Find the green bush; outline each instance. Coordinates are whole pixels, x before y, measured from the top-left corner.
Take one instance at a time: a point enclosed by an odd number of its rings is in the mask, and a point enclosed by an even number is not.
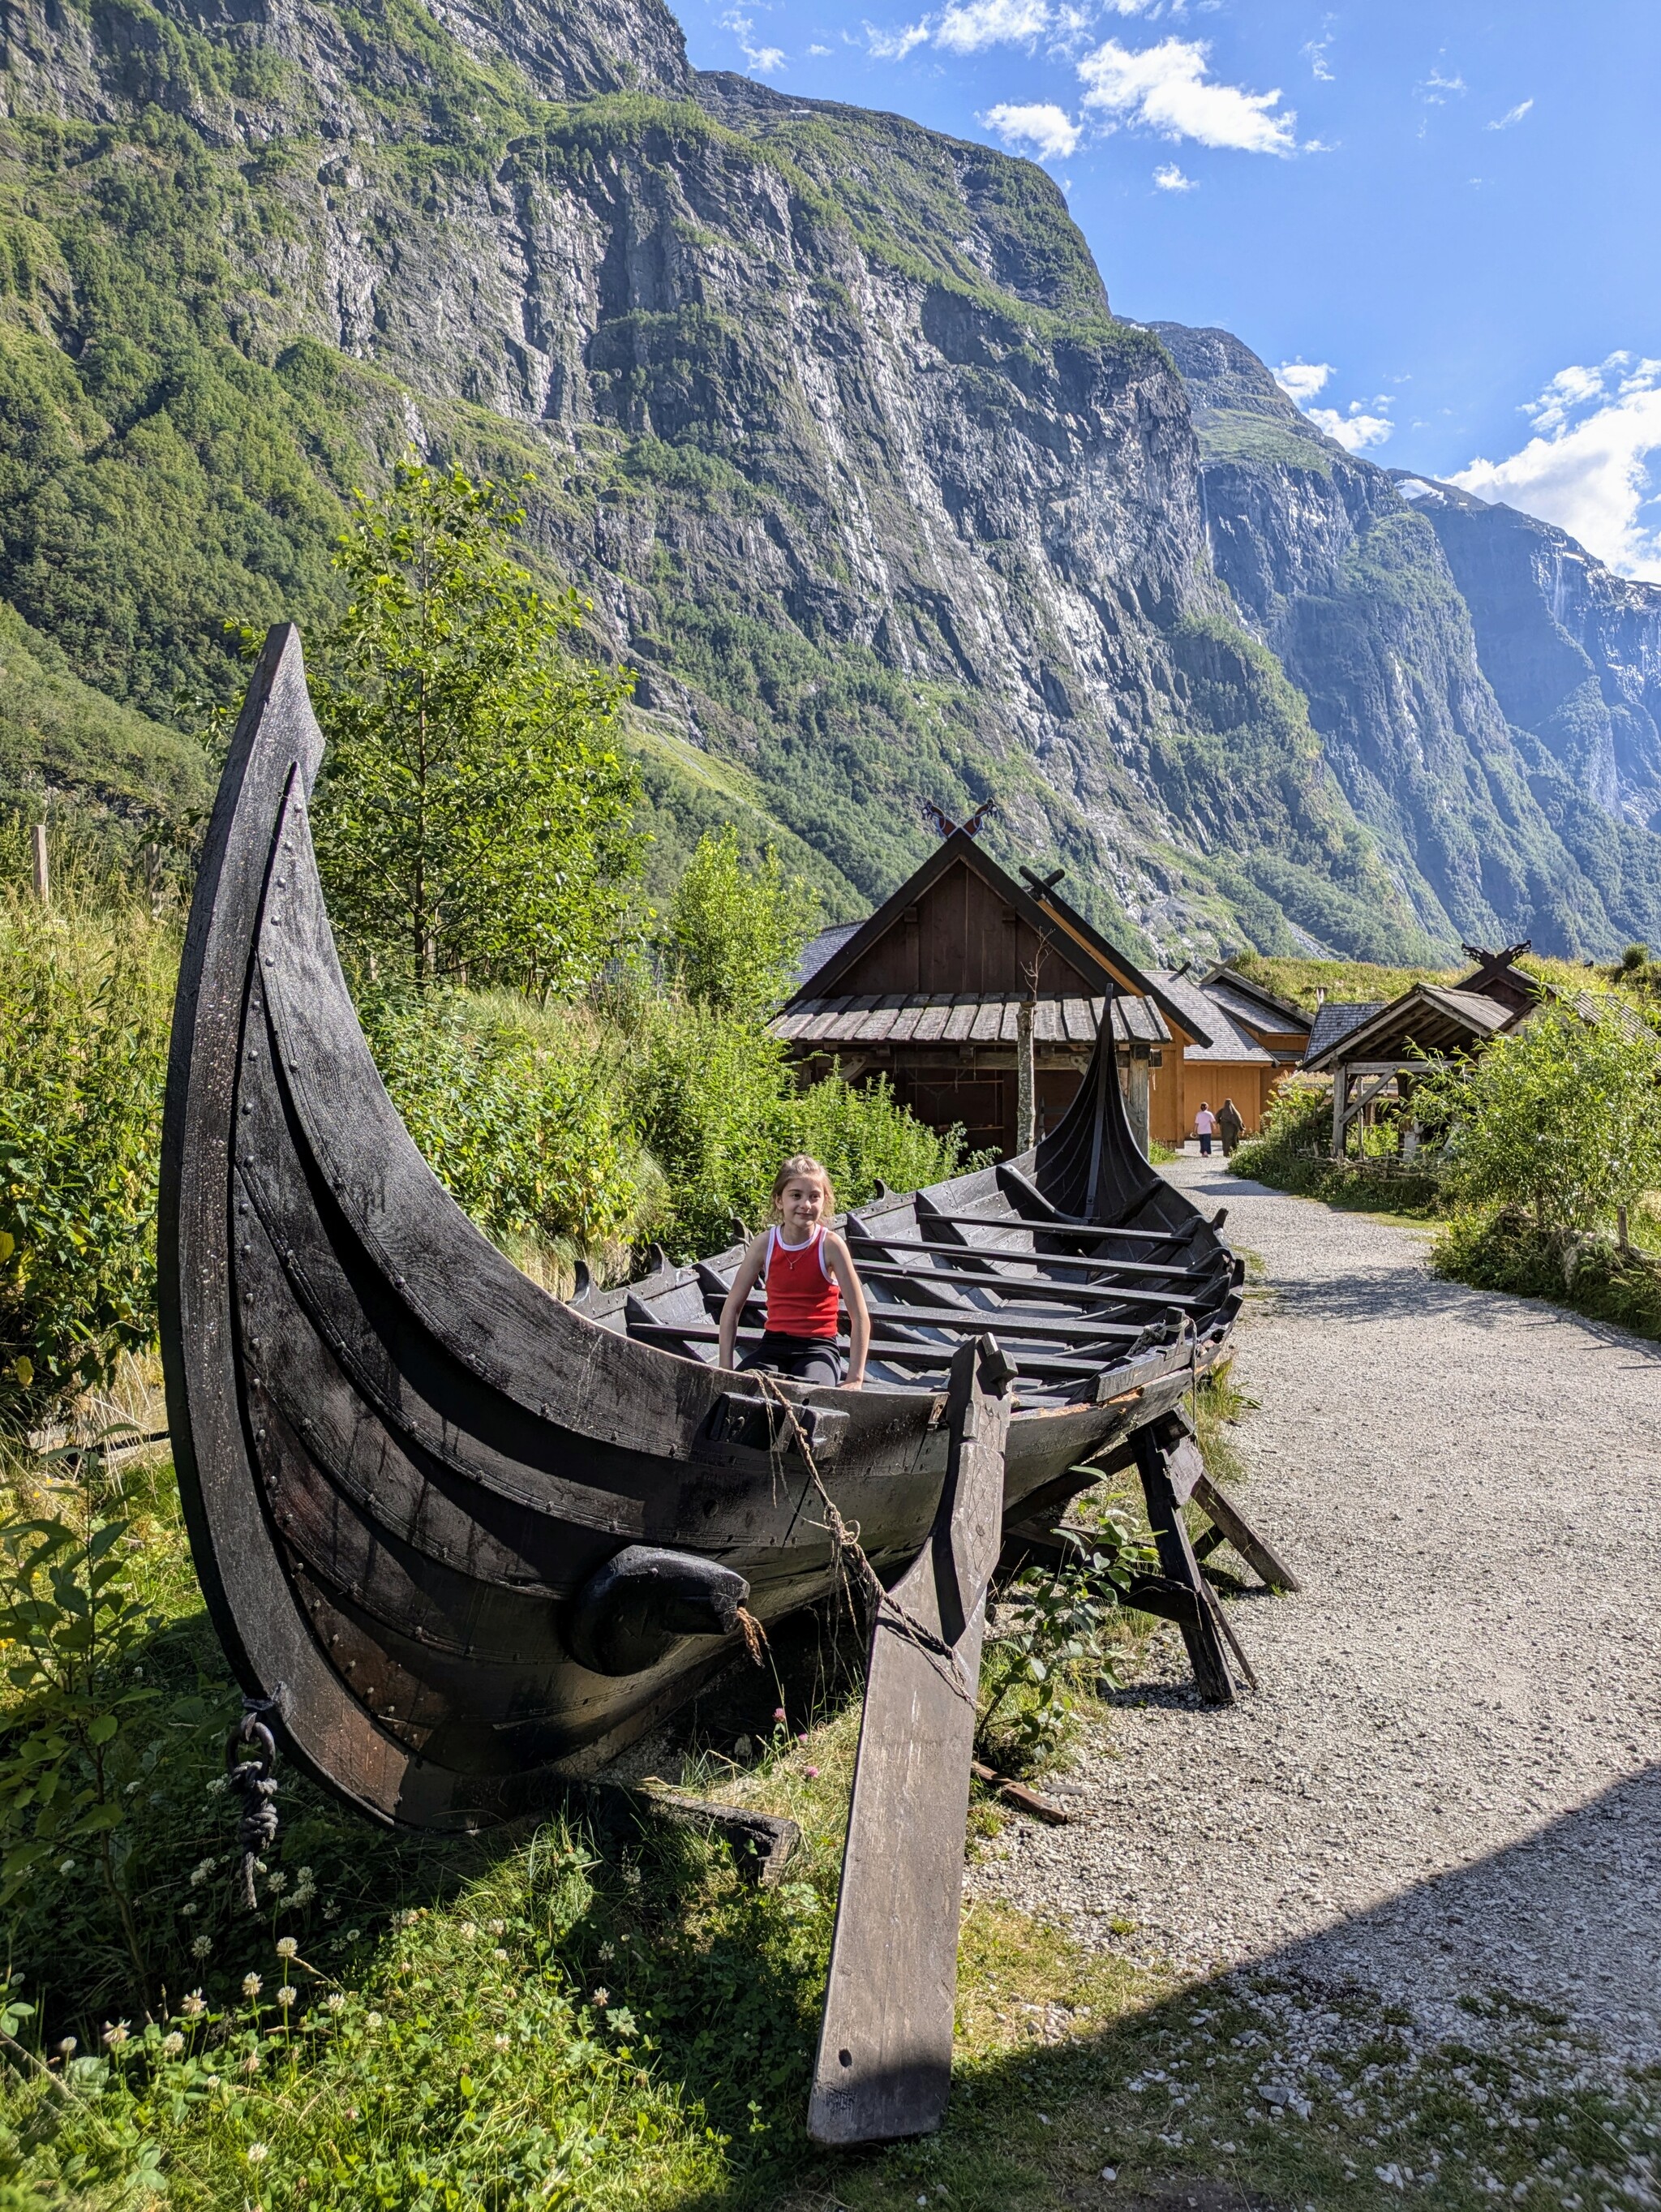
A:
[[[154,1333],[156,1165],[177,941],[175,930],[136,903],[117,917],[74,903],[43,911],[27,894],[0,889],[0,1424],[33,1425],[108,1376],[122,1352],[147,1345]]]
[[[878,1180],[910,1188],[952,1173],[961,1161],[961,1139],[938,1137],[898,1105],[885,1082],[858,1089],[834,1077],[804,1091],[798,1090],[784,1046],[757,1023],[671,1000],[644,1001],[618,1042],[616,1073],[630,1121],[663,1171],[666,1188],[664,1218],[657,1231],[671,1253],[686,1259],[731,1242],[734,1217],[753,1230],[769,1219],[772,1182],[782,1161],[796,1151],[810,1151],[824,1161],[836,1186],[839,1205],[858,1204],[873,1195]]]
[[[1448,1126],[1449,1182],[1458,1197],[1478,1207],[1526,1201],[1539,1231],[1562,1237],[1591,1231],[1661,1182],[1661,1098],[1657,1097],[1661,1039],[1629,1006],[1605,1008],[1592,1020],[1571,1006],[1552,1004],[1469,1062],[1421,1078],[1416,1097]]]
[[[408,987],[367,994],[359,1010],[365,1032],[388,1091],[421,1152],[466,1212],[492,1237],[523,1236],[587,1247],[627,1234],[633,1224],[649,1170],[606,1075],[591,1028],[579,1015],[553,1021],[512,994],[472,995]]]
[[[686,993],[695,1003],[714,1009],[768,1014],[788,995],[801,951],[816,924],[818,897],[804,881],[787,876],[777,852],[769,847],[758,860],[741,851],[737,829],[730,825],[701,837],[674,896],[670,915],[669,949]]]
[[[1493,1216],[1469,1211],[1456,1216],[1434,1241],[1431,1262],[1438,1273],[1478,1287],[1545,1299],[1661,1341],[1661,1262],[1646,1251],[1622,1249],[1608,1238],[1543,1231],[1520,1206],[1506,1206]]]
[[[1240,1144],[1231,1158],[1229,1172],[1282,1189],[1302,1193],[1318,1183],[1328,1162],[1331,1127],[1331,1091],[1310,1079],[1294,1076],[1271,1097],[1258,1135]]]

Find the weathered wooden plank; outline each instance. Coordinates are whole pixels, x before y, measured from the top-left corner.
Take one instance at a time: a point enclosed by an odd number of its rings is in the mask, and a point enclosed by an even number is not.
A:
[[[931,2133],[942,2124],[949,2087],[963,1852],[986,1586],[997,1558],[1009,1416],[1009,1367],[992,1344],[964,1345],[952,1361],[949,1464],[930,1544],[895,1587],[876,1621],[827,1988],[808,2122],[814,2140],[839,2146]]]
[[[1191,1493],[1194,1501],[1268,1586],[1294,1594],[1301,1589],[1300,1581],[1252,1528],[1234,1504],[1202,1474]]]
[[[1167,1466],[1166,1449],[1150,1427],[1137,1432],[1137,1461],[1144,1493],[1148,1516],[1164,1577],[1191,1593],[1197,1603],[1195,1618],[1179,1624],[1198,1690],[1206,1701],[1226,1705],[1236,1701],[1222,1644],[1211,1609],[1213,1602],[1190,1542]]]

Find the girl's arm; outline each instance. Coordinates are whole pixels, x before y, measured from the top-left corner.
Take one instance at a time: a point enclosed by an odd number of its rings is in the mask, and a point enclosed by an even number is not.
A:
[[[768,1242],[768,1231],[754,1237],[744,1255],[723,1306],[719,1322],[718,1364],[723,1370],[732,1370],[735,1367],[737,1337],[745,1301],[763,1272]]]
[[[869,1311],[854,1262],[843,1239],[827,1230],[825,1233],[825,1244],[832,1271],[840,1288],[848,1310],[850,1330],[850,1358],[846,1388],[862,1388],[869,1351],[871,1330]]]

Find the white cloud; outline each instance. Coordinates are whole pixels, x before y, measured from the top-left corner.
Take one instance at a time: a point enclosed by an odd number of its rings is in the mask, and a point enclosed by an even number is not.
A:
[[[811,44],[807,50],[809,57],[821,58],[829,56],[833,51],[830,47],[819,44]]]
[[[1515,125],[1525,118],[1535,103],[1531,97],[1523,100],[1512,107],[1503,116],[1489,122],[1485,127],[1490,131],[1502,131]]]
[[[903,59],[915,46],[926,41],[931,34],[926,21],[920,21],[894,32],[882,32],[868,23],[864,25],[869,52],[874,58],[883,60]]]
[[[1206,81],[1207,46],[1167,38],[1154,46],[1135,53],[1111,39],[1078,63],[1078,74],[1086,88],[1083,104],[1176,138],[1188,137],[1208,146],[1286,155],[1294,150],[1295,116],[1289,111],[1273,114],[1282,95],[1277,89],[1260,94]]]
[[[1444,105],[1451,96],[1465,94],[1467,88],[1462,78],[1456,74],[1451,76],[1444,76],[1439,70],[1434,69],[1417,88],[1422,99],[1428,105]]]
[[[1304,58],[1309,62],[1312,76],[1318,82],[1334,82],[1334,75],[1327,61],[1327,52],[1331,42],[1331,33],[1328,29],[1320,39],[1307,41],[1300,51]]]
[[[749,70],[765,74],[774,73],[785,68],[785,58],[783,49],[772,46],[758,46],[753,43],[755,27],[754,19],[737,10],[730,10],[721,17],[722,25],[734,34]]]
[[[1284,363],[1272,372],[1276,380],[1301,409],[1325,387],[1334,372],[1330,363],[1309,363],[1300,360]]]
[[[954,52],[973,53],[996,44],[1035,40],[1049,27],[1052,15],[1046,0],[953,0],[938,19],[933,32],[935,44]]]
[[[1186,176],[1176,163],[1167,163],[1156,167],[1153,173],[1153,181],[1158,189],[1167,192],[1185,193],[1197,189],[1197,180]]]
[[[1021,105],[999,104],[979,118],[980,123],[1009,146],[1030,148],[1040,161],[1070,155],[1075,149],[1082,134],[1080,126],[1072,122],[1059,106],[1049,102]]]
[[[1312,408],[1304,410],[1308,418],[1315,426],[1352,453],[1387,441],[1395,426],[1385,417],[1361,411],[1360,403],[1353,403],[1350,413],[1343,416],[1335,409]]]
[[[1661,362],[1617,351],[1599,367],[1572,366],[1555,375],[1538,398],[1527,406],[1536,433],[1518,453],[1498,463],[1478,458],[1449,480],[1479,497],[1503,501],[1560,526],[1621,574],[1661,582],[1661,530],[1645,522],[1644,514],[1661,492],[1651,459],[1661,453]]]

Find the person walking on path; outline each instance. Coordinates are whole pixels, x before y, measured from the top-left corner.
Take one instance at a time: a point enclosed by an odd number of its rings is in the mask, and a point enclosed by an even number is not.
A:
[[[1231,1097],[1226,1097],[1216,1118],[1225,1157],[1230,1157],[1240,1142],[1244,1131],[1243,1119]]]
[[[1205,1102],[1202,1102],[1196,1115],[1194,1127],[1198,1139],[1201,1156],[1206,1158],[1211,1157],[1212,1139],[1217,1129],[1217,1119]]]

